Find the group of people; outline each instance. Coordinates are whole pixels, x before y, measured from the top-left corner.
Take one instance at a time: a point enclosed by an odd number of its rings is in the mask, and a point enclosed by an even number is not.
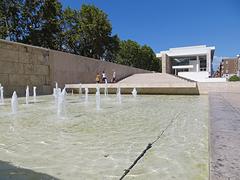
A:
[[[105,83],[109,82],[108,81],[107,77],[105,72],[103,70],[102,75],[101,77],[99,73],[97,73],[96,78],[96,83],[102,83],[100,82]],[[116,82],[116,74],[114,70],[113,72],[111,82],[114,83]]]

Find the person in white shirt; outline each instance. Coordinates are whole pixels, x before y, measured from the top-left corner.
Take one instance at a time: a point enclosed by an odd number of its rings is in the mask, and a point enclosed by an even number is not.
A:
[[[102,82],[105,83],[106,83],[107,80],[105,72],[103,70],[102,75]]]

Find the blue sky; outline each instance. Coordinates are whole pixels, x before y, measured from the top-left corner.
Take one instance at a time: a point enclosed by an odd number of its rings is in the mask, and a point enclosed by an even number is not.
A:
[[[233,57],[240,53],[240,0],[60,0],[64,8],[68,6],[72,8],[79,9],[83,3],[88,4],[93,4],[107,13],[113,28],[113,34],[118,34],[119,37],[124,40],[130,39],[136,41],[142,45],[146,44],[153,48],[155,52],[168,49],[172,47],[177,47],[195,45],[201,45],[205,44],[209,46],[216,46],[214,67],[221,57]]]

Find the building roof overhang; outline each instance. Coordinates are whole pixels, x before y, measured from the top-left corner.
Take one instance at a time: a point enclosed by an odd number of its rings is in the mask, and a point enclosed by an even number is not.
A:
[[[180,56],[188,56],[203,55],[207,54],[210,50],[211,52],[211,57],[212,59],[214,54],[215,48],[214,46],[210,47],[208,47],[205,45],[201,45],[199,46],[191,46],[185,47],[171,48],[167,51],[161,51],[161,52],[156,54],[157,57],[160,58],[162,57],[162,54],[166,54],[171,57]]]

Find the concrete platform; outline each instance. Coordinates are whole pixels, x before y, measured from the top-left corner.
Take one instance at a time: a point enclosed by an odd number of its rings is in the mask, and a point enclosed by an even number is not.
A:
[[[138,94],[170,94],[195,95],[213,93],[213,92],[218,93],[240,93],[240,82],[194,82],[183,79],[169,74],[163,73],[147,73],[143,74],[135,74],[116,83],[112,83],[108,84],[109,93],[116,93],[116,88],[121,86],[121,92],[126,94],[131,93],[133,88],[137,88]],[[88,87],[91,94],[96,92],[97,84],[87,84],[82,84],[82,88]],[[66,88],[69,90],[73,89],[77,93],[79,89],[79,84],[66,84]],[[98,84],[98,85],[102,89],[102,93],[105,86],[105,84]]]
[[[137,90],[138,94],[175,94],[194,95],[199,94],[197,87],[196,82],[191,82],[174,76],[169,74],[155,73],[148,73],[144,74],[135,74],[118,82],[119,83],[111,83],[107,84],[109,94],[110,93],[116,93],[116,89],[121,86],[121,93],[126,94],[130,94],[134,88],[138,89]],[[106,84],[81,84],[82,89],[83,88],[87,88],[89,89],[89,93],[95,93],[96,91],[96,87],[99,86],[102,93],[104,91],[105,85]],[[67,91],[68,90],[74,89],[73,90],[78,92],[79,90],[80,84],[66,84]]]

